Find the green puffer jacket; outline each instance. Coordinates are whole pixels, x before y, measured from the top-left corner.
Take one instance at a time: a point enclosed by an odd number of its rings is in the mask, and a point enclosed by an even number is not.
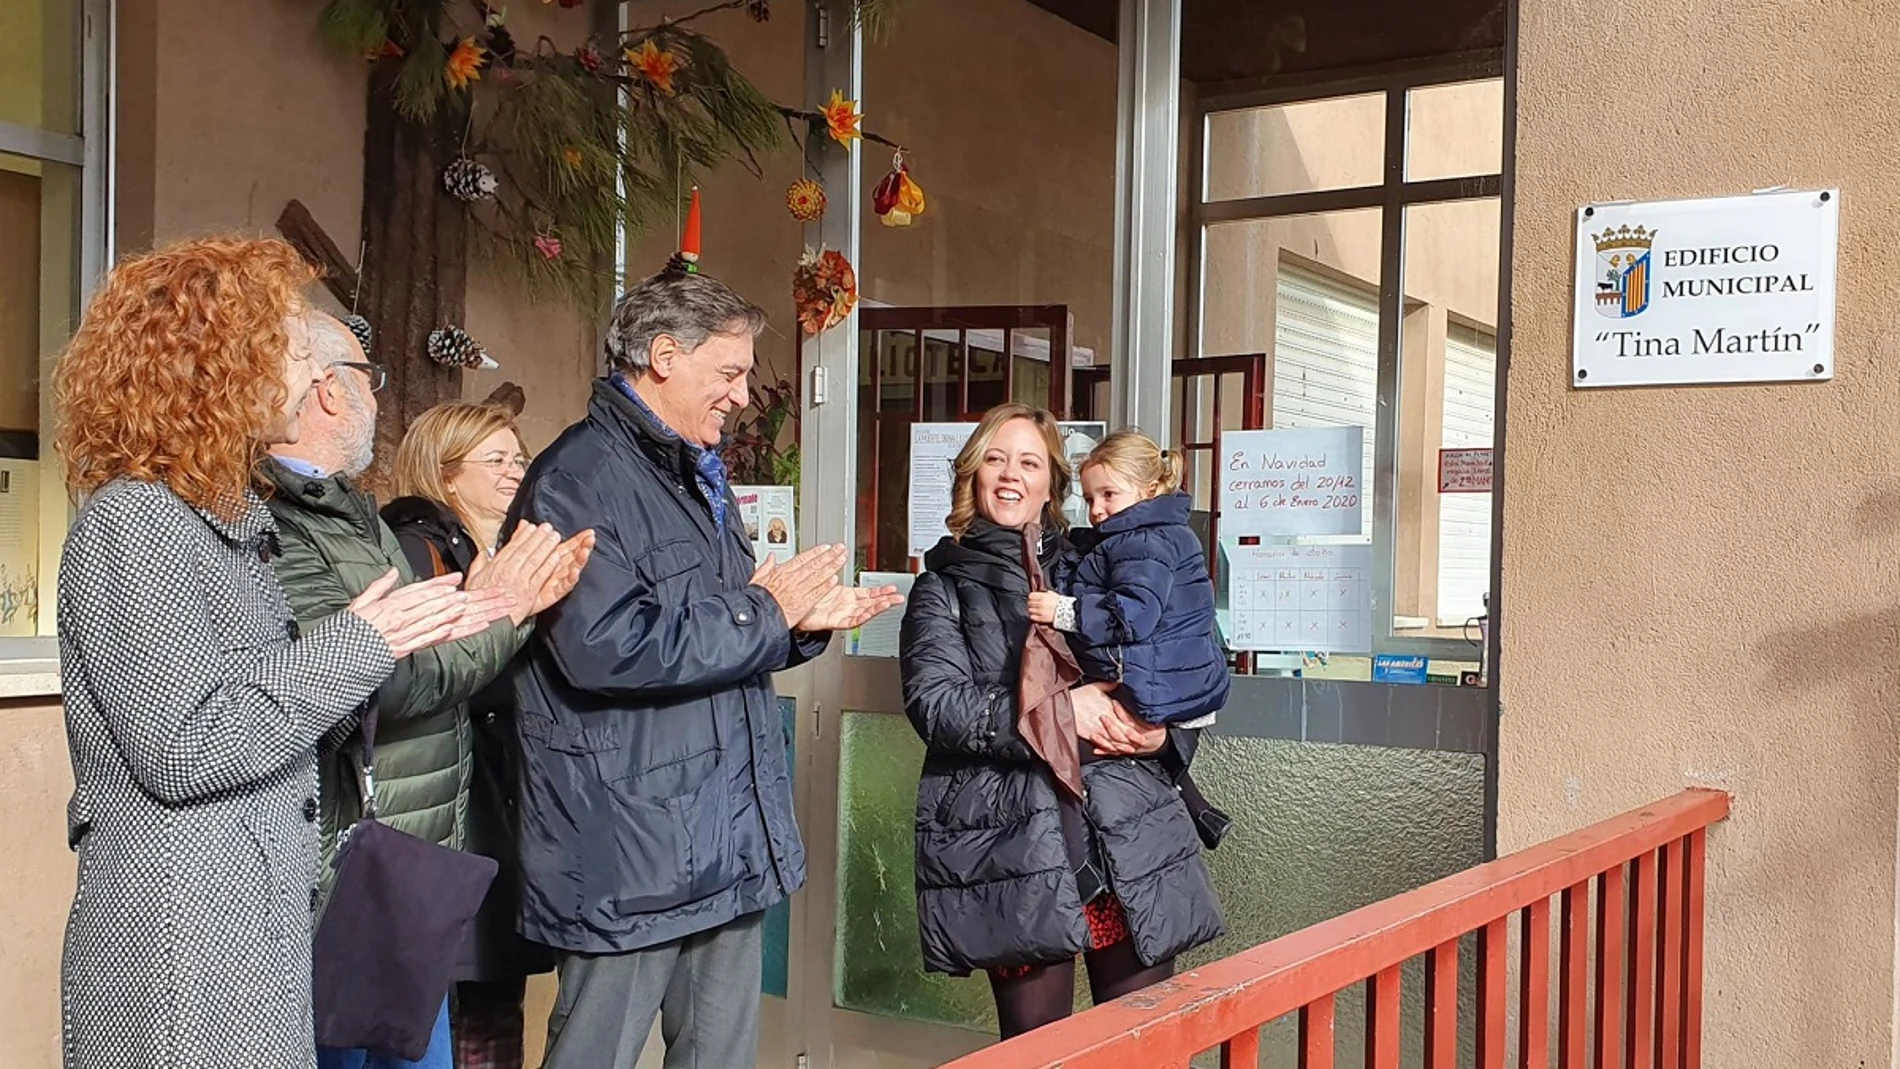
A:
[[[514,628],[505,619],[478,636],[415,653],[398,661],[392,677],[380,687],[376,785],[379,820],[428,841],[459,848],[464,845],[471,770],[471,739],[466,702],[498,676],[529,636],[530,625]],[[395,536],[380,517],[373,497],[356,490],[346,477],[309,478],[269,461],[265,468],[275,488],[267,503],[279,527],[283,553],[275,562],[276,575],[300,624],[309,627],[341,609],[393,566],[407,583],[415,578]],[[353,734],[343,746],[326,746],[320,763],[323,875],[327,892],[336,835],[361,818],[360,745]]]

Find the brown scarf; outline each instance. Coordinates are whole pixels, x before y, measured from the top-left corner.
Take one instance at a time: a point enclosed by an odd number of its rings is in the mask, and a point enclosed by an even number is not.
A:
[[[1027,635],[1020,668],[1019,731],[1031,748],[1051,769],[1055,778],[1074,798],[1081,799],[1083,788],[1078,736],[1070,691],[1083,677],[1065,637],[1054,626],[1032,622]],[[1022,530],[1025,566],[1032,593],[1048,589],[1038,557],[1040,528],[1032,522]]]

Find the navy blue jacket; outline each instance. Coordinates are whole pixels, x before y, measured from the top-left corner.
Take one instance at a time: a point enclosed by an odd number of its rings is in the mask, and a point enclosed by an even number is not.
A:
[[[685,446],[605,380],[596,383],[588,414],[535,460],[516,497],[517,516],[570,534],[591,527],[597,546],[575,590],[544,615],[512,671],[519,742],[519,832],[522,935],[549,946],[589,954],[625,952],[673,941],[768,908],[803,886],[806,856],[794,819],[785,730],[770,674],[820,653],[829,635],[793,636],[772,596],[749,581],[756,564],[729,490],[724,530],[717,529]]]
[[[1216,634],[1214,592],[1201,543],[1188,526],[1191,498],[1183,492],[1142,501],[1107,519],[1092,532],[1078,532],[1078,541],[1087,551],[1065,558],[1054,579],[1057,590],[1076,599],[1077,630],[1069,640],[1088,679],[1118,680],[1135,713],[1151,723],[1181,723],[1220,710],[1230,691],[1227,663]]]

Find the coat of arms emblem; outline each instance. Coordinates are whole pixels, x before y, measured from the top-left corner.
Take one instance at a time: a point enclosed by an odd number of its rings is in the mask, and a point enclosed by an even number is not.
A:
[[[1595,304],[1598,313],[1611,319],[1627,319],[1640,314],[1649,307],[1651,299],[1651,250],[1657,231],[1623,225],[1592,235],[1597,251],[1597,281]]]

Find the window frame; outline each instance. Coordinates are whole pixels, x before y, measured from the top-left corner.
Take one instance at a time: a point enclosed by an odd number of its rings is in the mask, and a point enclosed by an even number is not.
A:
[[[116,132],[115,95],[115,0],[77,0],[72,15],[78,22],[73,38],[80,50],[78,67],[80,112],[77,134],[66,134],[14,123],[0,123],[0,152],[79,169],[80,226],[74,315],[79,314],[108,265],[113,242],[113,147]],[[40,506],[38,524],[39,610],[34,637],[0,637],[0,673],[15,675],[57,672],[58,656],[54,594],[61,546],[74,514],[51,443],[52,390],[40,389]],[[41,353],[41,383],[48,383],[57,352]]]

